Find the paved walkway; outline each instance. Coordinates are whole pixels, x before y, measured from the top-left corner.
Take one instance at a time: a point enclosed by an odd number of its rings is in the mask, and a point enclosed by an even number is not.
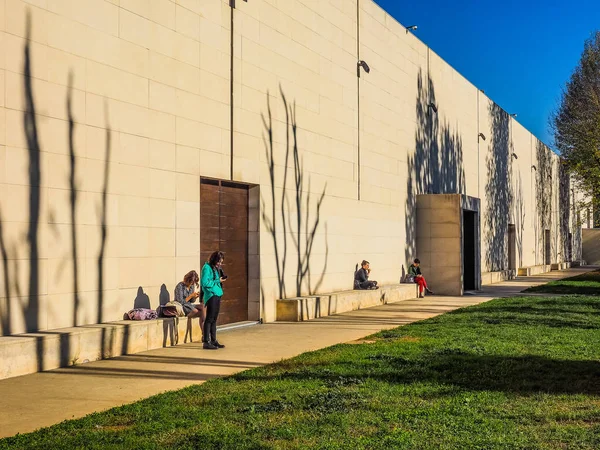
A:
[[[424,299],[407,301],[347,313],[302,323],[272,323],[223,332],[219,339],[228,347],[217,351],[203,351],[200,344],[194,343],[159,349],[137,354],[13,378],[0,381],[0,438],[32,430],[132,402],[165,391],[203,382],[209,379],[232,374],[250,368],[274,362],[306,352],[358,339],[373,333],[428,318],[466,306],[482,303],[494,298],[513,296],[528,287],[586,272],[593,268],[572,269],[485,286],[481,293],[459,297],[428,296]]]

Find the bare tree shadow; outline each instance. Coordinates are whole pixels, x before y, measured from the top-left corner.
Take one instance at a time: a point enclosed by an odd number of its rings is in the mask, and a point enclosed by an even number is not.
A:
[[[571,178],[567,168],[561,159],[558,172],[559,180],[559,189],[558,210],[560,242],[557,246],[562,254],[562,261],[572,261],[572,240],[570,234],[570,223],[571,201],[570,190],[571,182]]]
[[[29,160],[29,225],[27,236],[29,247],[29,267],[28,302],[25,313],[26,331],[37,331],[39,327],[39,247],[38,238],[40,215],[41,191],[41,150],[38,135],[38,130],[32,81],[30,43],[31,27],[31,18],[28,12],[26,26],[26,42],[24,52],[24,71],[25,109],[23,117],[27,143]]]
[[[41,205],[41,186],[42,178],[41,155],[36,107],[33,87],[31,51],[31,16],[28,10],[26,20],[26,37],[24,47],[24,68],[23,73],[24,95],[24,105],[23,120],[28,156],[28,183],[29,193],[28,206],[29,214],[27,235],[28,253],[28,290],[23,294],[18,281],[20,270],[16,244],[10,246],[4,235],[5,229],[0,215],[0,252],[2,257],[4,285],[4,298],[0,302],[0,322],[2,326],[2,335],[12,335],[15,329],[11,321],[13,316],[11,306],[14,299],[19,300],[24,294],[27,298],[26,303],[22,303],[20,312],[25,324],[25,332],[35,332],[37,363],[38,372],[44,370],[45,339],[40,334],[45,335],[58,334],[50,331],[40,332],[40,263],[39,236]],[[68,152],[70,167],[69,179],[71,232],[71,256],[73,267],[73,309],[72,324],[77,325],[80,302],[77,221],[78,194],[77,175],[77,161],[74,136],[76,119],[73,114],[73,75],[69,73],[66,104],[68,127]],[[100,253],[98,259],[98,311],[97,322],[102,323],[104,285],[103,261],[105,245],[107,237],[106,206],[110,152],[110,128],[107,120],[107,134],[101,229],[102,236]],[[62,333],[60,337],[60,364],[69,364],[70,346],[70,335]],[[112,347],[114,340],[114,332],[108,340],[103,327],[102,340],[102,355],[106,355],[106,346]]]
[[[514,195],[513,216],[516,232],[516,243],[518,259],[517,263],[519,267],[523,267],[523,238],[524,234],[526,213],[523,195],[523,186],[521,174],[519,172],[517,177],[514,178],[513,195]]]
[[[485,216],[486,240],[486,262],[488,271],[500,271],[508,268],[508,244],[507,240],[509,220],[513,198],[511,183],[512,146],[510,136],[510,117],[504,110],[494,103],[490,103],[488,111],[492,125],[492,135],[486,162],[487,170],[486,197],[487,204]]]
[[[536,231],[536,245],[538,249],[542,248],[543,262],[541,263],[546,264],[548,257],[546,248],[543,248],[545,243],[545,230],[550,230],[552,221],[552,198],[553,192],[552,173],[552,161],[551,152],[539,139],[536,144],[536,159],[537,163],[536,170],[536,208],[537,212]]]
[[[73,300],[74,302],[72,326],[77,326],[77,320],[80,303],[79,294],[79,265],[77,259],[78,251],[77,253],[78,242],[77,235],[76,214],[78,191],[78,187],[76,181],[76,161],[74,143],[74,138],[75,122],[73,116],[72,105],[73,77],[72,73],[69,73],[67,100],[68,132],[70,171],[69,183],[70,185],[70,201],[72,248],[73,278]]]
[[[428,73],[426,81],[423,72],[419,71],[417,78],[417,88],[416,109],[417,125],[415,135],[415,145],[414,154],[408,156],[407,165],[407,199],[405,205],[405,230],[406,234],[405,255],[405,261],[410,261],[417,256],[416,201],[419,194],[460,194],[466,192],[466,185],[463,161],[463,146],[462,139],[458,132],[452,130],[450,124],[445,121],[440,128],[439,114],[441,113],[436,97],[434,82]]]
[[[4,298],[0,299],[0,324],[2,328],[2,335],[8,335],[12,334],[12,322],[11,299],[11,292],[10,285],[11,281],[9,273],[9,259],[4,236],[4,231],[2,213],[0,209],[0,252],[2,256],[3,272]]]
[[[104,263],[106,247],[106,243],[108,236],[107,219],[107,205],[111,151],[111,129],[108,117],[108,111],[105,100],[105,122],[106,126],[105,143],[104,173],[100,211],[100,230],[101,238],[99,251],[97,260],[98,284],[97,318],[96,319],[97,323],[103,323],[104,297]],[[106,335],[107,331],[105,327],[102,330],[102,358],[109,356],[106,351],[107,346],[112,350],[114,341],[114,330],[111,328],[111,334],[107,339]]]
[[[320,215],[327,188],[326,184],[317,200],[312,215],[311,184],[310,177],[306,178],[303,161],[299,151],[298,129],[295,104],[289,104],[281,86],[280,91],[286,115],[285,157],[281,169],[283,173],[283,182],[281,196],[278,195],[276,183],[276,170],[280,167],[275,155],[274,129],[269,94],[267,94],[267,116],[262,115],[265,132],[263,138],[269,170],[271,210],[267,212],[265,199],[261,197],[263,222],[272,238],[273,243],[279,290],[279,298],[287,298],[285,280],[288,257],[288,235],[292,240],[295,252],[294,258],[296,263],[295,284],[295,295],[300,296],[303,292],[314,293],[321,287],[326,272],[329,252],[326,223],[325,227],[325,262],[319,278],[314,286],[312,285],[311,259],[317,234],[321,221]],[[292,206],[287,193],[288,171],[291,163],[293,171],[293,189]]]

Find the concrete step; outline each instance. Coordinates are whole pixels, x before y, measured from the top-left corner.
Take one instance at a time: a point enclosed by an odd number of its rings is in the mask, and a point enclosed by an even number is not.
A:
[[[4,337],[0,337],[0,379],[4,379],[108,358],[191,342],[201,342],[201,335],[198,319],[189,319],[182,317],[176,321],[171,318],[162,318],[145,321],[122,321],[22,334]],[[221,331],[257,324],[256,322],[241,322],[217,327]]]
[[[482,285],[487,285],[510,280],[514,279],[517,275],[517,271],[513,269],[514,270],[508,270],[488,272],[483,272],[481,275],[481,281]]]
[[[327,316],[405,300],[413,299],[418,297],[418,286],[414,284],[395,284],[397,285],[382,286],[377,290],[354,290],[277,300],[277,321],[295,322],[304,321]]]
[[[555,263],[551,264],[551,270],[555,271],[556,270],[565,270],[575,266],[574,265],[572,262],[564,262],[560,263]]]
[[[519,277],[524,276],[531,276],[549,272],[551,271],[551,265],[534,265],[536,266],[523,267],[518,269],[518,275]]]

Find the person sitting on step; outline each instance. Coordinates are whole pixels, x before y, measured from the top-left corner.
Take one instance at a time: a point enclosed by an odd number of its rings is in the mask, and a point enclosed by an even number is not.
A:
[[[371,271],[369,261],[363,260],[361,264],[361,268],[356,271],[354,279],[354,289],[363,290],[375,289],[379,289],[379,286],[377,286],[377,281],[371,281],[368,279]]]
[[[413,278],[414,282],[419,285],[419,297],[422,298],[424,297],[424,289],[429,295],[434,293],[428,287],[425,279],[422,274],[420,267],[420,261],[417,257],[411,265],[409,266],[408,276]]]

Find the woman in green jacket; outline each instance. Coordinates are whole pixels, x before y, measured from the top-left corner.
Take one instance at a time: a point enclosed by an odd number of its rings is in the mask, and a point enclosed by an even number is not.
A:
[[[221,268],[224,258],[223,252],[217,251],[212,253],[209,259],[204,265],[201,272],[201,283],[203,294],[203,300],[206,307],[206,316],[203,329],[203,348],[213,350],[225,347],[217,341],[216,332],[216,325],[223,293],[222,284],[225,281],[226,277],[222,275]]]

